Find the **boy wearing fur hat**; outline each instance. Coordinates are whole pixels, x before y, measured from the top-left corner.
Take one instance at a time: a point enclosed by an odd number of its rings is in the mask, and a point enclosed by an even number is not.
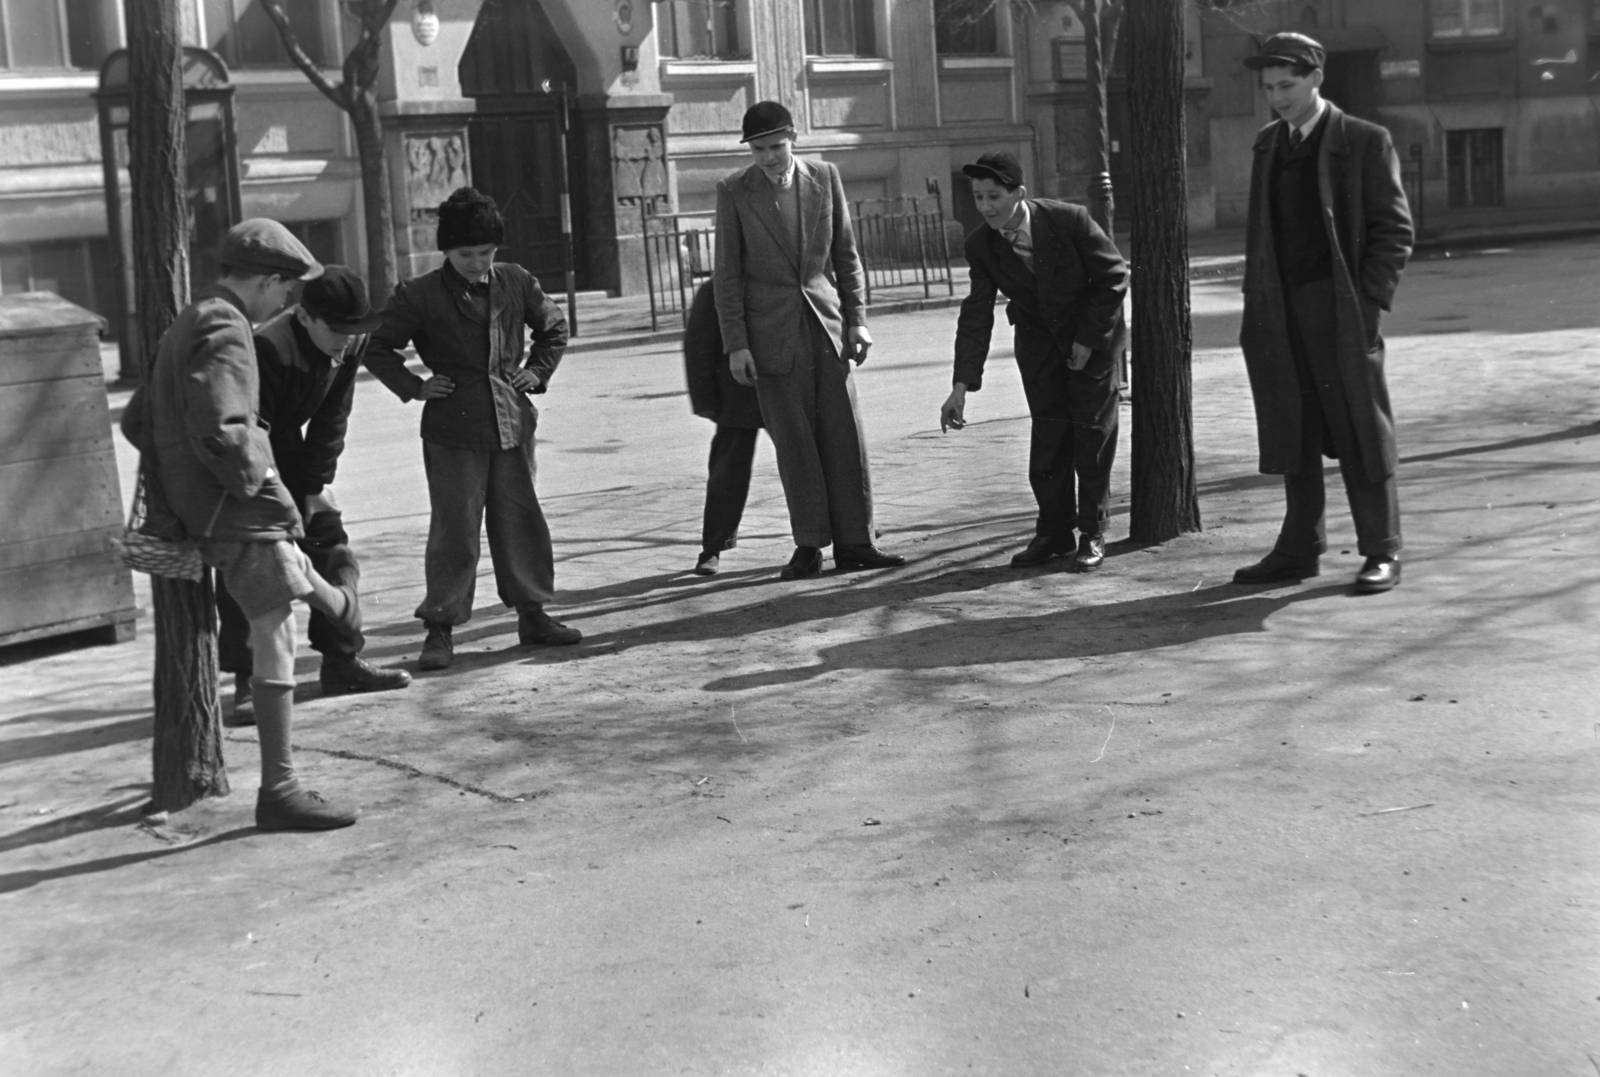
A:
[[[580,632],[552,620],[542,608],[554,595],[553,556],[549,532],[535,493],[534,435],[538,414],[526,396],[544,392],[567,344],[567,325],[560,307],[544,294],[536,278],[516,264],[493,261],[504,236],[504,223],[494,201],[469,187],[457,190],[439,207],[438,244],[446,259],[440,268],[398,285],[363,358],[368,369],[403,401],[424,400],[421,430],[432,517],[425,555],[426,596],[415,612],[426,631],[419,667],[427,671],[447,668],[453,660],[452,627],[470,620],[484,519],[500,600],[518,611],[519,640],[523,646],[578,643]],[[425,379],[407,370],[402,350],[412,343],[431,376]]]

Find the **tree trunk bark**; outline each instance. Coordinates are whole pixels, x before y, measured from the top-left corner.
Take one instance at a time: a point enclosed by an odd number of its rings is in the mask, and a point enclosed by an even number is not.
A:
[[[179,0],[127,0],[126,15],[130,70],[129,160],[136,299],[145,362],[153,362],[160,338],[189,300],[188,264],[186,106],[182,81]],[[149,811],[178,811],[206,796],[227,794],[229,788],[221,751],[214,605],[209,572],[200,583],[152,577],[156,639],[152,796]]]
[[[1137,542],[1160,542],[1201,528],[1194,468],[1191,365],[1192,337],[1188,283],[1183,0],[1128,0],[1124,30],[1130,72],[1130,126],[1133,280],[1133,437],[1130,535]]]
[[[397,281],[397,260],[390,193],[388,160],[385,151],[382,120],[375,93],[368,89],[351,94],[352,106],[349,110],[361,164],[363,202],[367,248],[369,288],[373,305],[379,308],[386,302]]]

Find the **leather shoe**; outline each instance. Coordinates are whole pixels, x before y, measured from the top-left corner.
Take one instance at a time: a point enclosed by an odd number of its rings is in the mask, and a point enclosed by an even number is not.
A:
[[[1368,557],[1353,583],[1356,593],[1377,593],[1390,590],[1399,584],[1401,577],[1401,565],[1398,559],[1390,556]]]
[[[1319,555],[1307,557],[1294,557],[1273,551],[1256,564],[1237,570],[1232,581],[1237,584],[1256,584],[1299,580],[1320,575]]]
[[[450,625],[436,622],[424,622],[426,626],[426,636],[419,659],[419,669],[427,671],[449,668],[453,660],[453,643]]]
[[[285,793],[270,794],[264,789],[259,792],[255,815],[257,828],[264,831],[309,830],[331,830],[349,826],[356,822],[360,814],[359,809],[341,807],[330,802],[319,793],[297,787]]]
[[[703,576],[714,576],[719,572],[720,566],[719,553],[706,551],[700,554],[694,569],[695,574]]]
[[[791,559],[781,571],[780,577],[785,580],[792,580],[816,575],[821,572],[822,558],[820,547],[797,546]]]
[[[1103,534],[1083,534],[1080,538],[1078,549],[1073,559],[1074,568],[1081,572],[1093,571],[1101,566],[1105,557],[1105,542]]]
[[[353,693],[393,690],[407,687],[411,681],[411,675],[404,670],[377,667],[358,656],[345,656],[325,655],[321,664],[320,681],[323,694],[329,696]]]
[[[836,569],[840,571],[893,567],[905,564],[906,560],[904,556],[886,552],[869,543],[868,544],[835,546],[833,557]]]
[[[560,646],[576,644],[583,638],[580,631],[555,621],[540,608],[531,606],[518,611],[518,631],[520,644],[524,646],[540,645],[545,646]]]
[[[1037,534],[1024,549],[1013,556],[1010,563],[1017,567],[1028,567],[1042,564],[1054,557],[1073,552],[1075,548],[1072,535],[1069,531],[1065,536]]]

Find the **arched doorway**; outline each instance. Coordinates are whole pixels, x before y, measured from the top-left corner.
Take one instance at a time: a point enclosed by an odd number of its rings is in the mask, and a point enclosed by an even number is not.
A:
[[[470,162],[474,185],[501,204],[507,232],[501,258],[520,264],[539,277],[548,292],[562,289],[566,255],[561,224],[559,110],[563,94],[571,94],[576,84],[574,64],[538,0],[485,0],[458,68],[463,94],[475,99],[477,111],[467,124]],[[581,287],[587,278],[581,220],[573,221],[577,277]],[[569,160],[570,186],[579,190],[578,162]]]

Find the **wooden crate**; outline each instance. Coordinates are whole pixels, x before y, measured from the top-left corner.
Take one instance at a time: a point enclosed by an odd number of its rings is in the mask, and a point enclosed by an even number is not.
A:
[[[124,514],[98,342],[99,317],[46,291],[0,296],[0,646],[42,637],[97,628],[108,642],[133,639],[136,612],[131,577],[111,542],[122,530]]]

